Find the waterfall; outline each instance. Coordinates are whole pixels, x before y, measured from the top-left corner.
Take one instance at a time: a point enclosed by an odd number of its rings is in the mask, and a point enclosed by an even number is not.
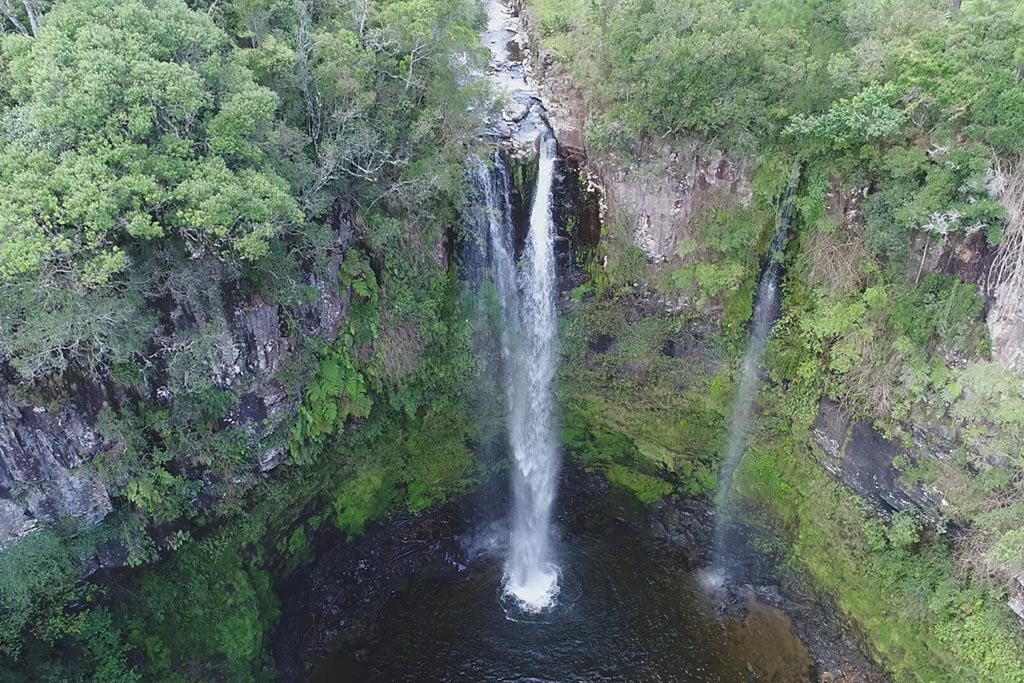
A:
[[[539,165],[526,242],[520,263],[516,263],[513,249],[509,174],[499,153],[492,166],[476,162],[473,181],[487,211],[477,227],[488,242],[492,274],[502,316],[501,346],[507,402],[507,426],[512,458],[513,505],[511,515],[509,554],[505,566],[504,595],[514,599],[522,609],[535,613],[553,605],[559,589],[559,571],[552,558],[550,525],[559,468],[559,451],[552,424],[553,405],[552,386],[557,360],[556,276],[553,223],[551,205],[557,146],[548,130],[540,142]]]
[[[771,329],[778,316],[783,253],[792,218],[793,202],[800,175],[800,166],[798,162],[794,167],[786,193],[779,211],[775,232],[769,250],[767,263],[762,272],[756,291],[753,315],[750,326],[750,334],[744,355],[739,386],[729,426],[727,445],[720,467],[718,493],[716,505],[713,566],[705,578],[713,585],[721,585],[725,578],[726,533],[730,522],[733,502],[733,479],[747,446],[750,426],[760,377],[761,367]]]

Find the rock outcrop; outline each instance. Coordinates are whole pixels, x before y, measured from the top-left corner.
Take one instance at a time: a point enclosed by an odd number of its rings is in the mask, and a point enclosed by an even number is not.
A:
[[[114,509],[113,496],[97,465],[97,455],[115,458],[124,444],[105,441],[98,424],[102,409],[122,404],[126,397],[140,398],[139,390],[118,385],[108,378],[104,383],[79,380],[63,388],[65,395],[51,401],[61,407],[55,408],[41,398],[37,390],[12,384],[13,378],[0,379],[0,550],[39,528],[56,526],[69,519],[85,527],[99,522]],[[315,295],[309,302],[287,312],[281,303],[260,297],[234,302],[221,320],[213,321],[222,331],[214,337],[215,347],[206,380],[238,397],[236,403],[220,428],[242,430],[252,447],[249,458],[253,474],[268,472],[285,460],[287,452],[282,442],[267,438],[296,413],[302,388],[283,383],[278,376],[289,357],[299,348],[301,338],[335,339],[348,310],[348,295],[338,287],[338,274],[345,254],[353,239],[353,221],[337,211],[333,217],[335,236],[325,268],[304,274],[305,283]],[[170,348],[191,331],[186,315],[171,312],[167,342]],[[169,409],[177,397],[164,385],[146,389]]]
[[[55,525],[65,518],[72,517],[88,524],[97,522],[113,509],[108,492],[90,461],[102,448],[102,440],[94,428],[96,415],[95,406],[69,406],[54,410],[38,403],[17,398],[13,387],[0,381],[0,549],[43,525]]]
[[[1019,161],[1005,173],[996,176],[1000,179],[998,197],[1006,211],[1003,239],[999,246],[991,269],[992,281],[988,283],[990,301],[987,322],[992,342],[992,358],[1007,369],[1024,377],[1024,161]]]
[[[992,358],[1006,369],[1024,376],[1024,308],[1021,304],[1022,295],[1009,281],[995,286],[987,318],[987,322],[992,342]]]
[[[902,480],[902,474],[896,463],[914,464],[920,455],[883,436],[865,420],[857,420],[841,406],[827,398],[820,400],[817,418],[812,427],[811,434],[820,449],[817,454],[820,463],[829,474],[852,490],[880,514],[887,516],[897,511],[921,511],[935,519],[947,504],[941,492],[921,484],[909,485]],[[920,444],[927,443],[922,437]]]
[[[562,156],[578,163],[584,160],[591,175],[596,176],[606,192],[607,209],[616,217],[624,218],[630,223],[633,242],[654,262],[664,262],[674,257],[680,240],[693,232],[696,223],[709,209],[750,205],[753,195],[753,162],[749,159],[733,159],[716,150],[701,149],[694,145],[682,147],[648,140],[632,149],[629,164],[607,152],[595,149],[588,143],[585,132],[592,115],[565,68],[541,48],[534,49],[529,37],[535,34],[535,22],[527,8],[520,8],[519,16],[524,28],[517,34],[524,43],[521,47],[524,54],[527,77],[538,81],[550,124],[557,138]]]

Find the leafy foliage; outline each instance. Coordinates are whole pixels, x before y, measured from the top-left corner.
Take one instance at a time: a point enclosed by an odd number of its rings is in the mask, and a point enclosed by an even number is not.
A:
[[[352,4],[234,0],[212,3],[77,0],[67,3],[0,4],[0,359],[36,401],[65,402],[78,382],[94,382],[107,401],[98,426],[110,447],[94,461],[119,511],[94,532],[123,549],[142,575],[125,572],[125,593],[107,594],[102,583],[79,582],[79,571],[98,551],[78,548],[80,537],[38,535],[3,554],[4,657],[0,677],[117,683],[139,680],[262,680],[272,675],[263,640],[276,615],[270,576],[310,557],[303,517],[325,508],[348,531],[398,510],[420,511],[468,485],[474,474],[463,404],[466,380],[474,370],[468,344],[469,330],[456,305],[458,282],[435,261],[436,248],[451,228],[462,193],[464,159],[477,143],[486,92],[470,74],[480,64],[479,7],[462,0],[381,0]],[[239,366],[239,350],[251,343],[246,312],[265,313],[282,340],[268,377]],[[342,328],[308,340],[310,305],[318,299],[338,308]],[[280,412],[261,421],[251,392],[271,386],[285,390]],[[291,451],[293,468],[270,479],[257,471],[256,456]],[[379,499],[359,492],[380,471]],[[263,550],[281,547],[288,559],[276,566]],[[290,399],[301,394],[301,405],[293,416]]]
[[[267,253],[267,241],[302,217],[283,180],[257,165],[265,158],[261,148],[279,101],[274,93],[255,84],[245,68],[231,61],[227,37],[206,16],[188,10],[182,2],[166,1],[149,4],[94,1],[61,5],[47,15],[46,28],[38,39],[8,38],[3,47],[11,66],[13,105],[7,112],[0,150],[0,181],[4,198],[0,214],[6,237],[0,259],[0,274],[8,282],[27,276],[64,276],[60,283],[87,289],[108,283],[127,267],[133,252],[149,241],[172,235],[186,242],[193,255],[212,250],[252,260]]]
[[[41,532],[28,537],[0,555],[0,616],[3,626],[0,648],[6,657],[16,657],[22,645],[21,636],[23,629],[30,625],[43,629],[38,635],[45,640],[51,640],[63,630],[72,630],[76,628],[74,615],[65,615],[60,623],[37,618],[40,612],[63,608],[64,602],[77,594],[77,570],[69,553],[56,535],[50,532]]]

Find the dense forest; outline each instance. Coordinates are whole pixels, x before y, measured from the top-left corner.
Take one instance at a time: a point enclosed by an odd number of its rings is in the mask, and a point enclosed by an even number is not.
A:
[[[95,463],[117,512],[89,531],[60,527],[32,534],[3,553],[0,584],[0,643],[4,664],[25,672],[21,681],[263,679],[262,640],[276,610],[264,566],[301,560],[305,536],[291,526],[317,500],[324,517],[352,530],[388,508],[401,491],[411,509],[421,509],[468,482],[471,472],[460,399],[470,370],[467,334],[450,309],[456,305],[443,249],[462,191],[462,164],[477,138],[486,101],[466,76],[480,62],[479,9],[467,2],[301,3],[78,0],[53,3],[5,3],[0,68],[0,226],[0,343],[8,392],[34,394],[57,406],[85,390],[105,394],[97,430],[111,447]],[[271,302],[282,339],[264,361],[288,394],[303,395],[298,417],[229,430],[254,382],[240,371],[232,316],[252,302]],[[96,585],[80,583],[80,572],[111,546],[121,556],[116,564],[136,568],[173,553],[174,560],[157,574],[118,575]],[[252,476],[254,452],[281,452],[296,471],[272,481]],[[314,306],[324,290],[340,290],[345,319],[320,326]],[[335,449],[347,420],[364,423],[343,454]],[[286,530],[289,535],[253,557],[241,548]]]
[[[471,0],[0,0],[0,415],[11,425],[25,406],[54,414],[74,405],[91,414],[90,478],[57,485],[103,493],[102,522],[86,524],[65,513],[13,533],[0,552],[0,679],[15,681],[255,681],[276,676],[266,640],[282,609],[273,582],[311,559],[312,537],[327,524],[356,537],[370,521],[427,510],[501,470],[475,455],[501,438],[500,406],[484,405],[473,392],[485,381],[453,253],[467,191],[466,160],[480,150],[496,98],[485,80],[484,9]],[[808,584],[833,598],[868,650],[900,681],[1024,681],[1024,638],[1007,601],[1024,583],[1024,226],[1024,7],[1013,0],[526,0],[518,9],[530,24],[547,97],[573,99],[593,167],[635,169],[667,149],[721,155],[750,170],[750,198],[703,207],[664,259],[637,246],[628,212],[610,206],[599,244],[575,254],[584,277],[565,302],[559,395],[565,445],[577,462],[649,503],[671,496],[707,497],[713,490],[756,284],[780,203],[798,168],[781,312],[767,353],[765,396],[736,485],[753,516],[779,530],[779,551]],[[940,491],[941,506],[878,514],[826,473],[813,454],[811,436],[823,396],[907,450],[893,464],[906,488]],[[694,331],[713,362],[678,363],[664,345]],[[0,499],[30,499],[36,493],[14,471],[0,475]],[[592,359],[596,335],[618,340],[614,351]],[[943,457],[922,457],[939,440]]]

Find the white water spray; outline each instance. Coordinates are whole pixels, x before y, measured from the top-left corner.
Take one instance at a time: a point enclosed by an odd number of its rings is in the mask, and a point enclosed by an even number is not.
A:
[[[509,435],[514,458],[513,479],[513,502],[510,551],[505,574],[505,591],[516,598],[526,610],[538,611],[552,605],[558,591],[558,571],[551,558],[550,521],[555,496],[559,465],[559,452],[552,428],[552,384],[557,362],[556,337],[554,229],[551,207],[551,198],[556,152],[554,139],[547,137],[541,141],[537,181],[521,274],[520,318],[522,337],[518,347],[509,350],[513,357],[508,374],[509,414]]]
[[[553,401],[552,386],[557,360],[556,273],[554,242],[555,234],[551,206],[557,145],[548,131],[540,142],[539,165],[526,242],[518,269],[514,259],[508,174],[499,155],[492,169],[479,162],[474,178],[488,211],[481,227],[487,231],[494,280],[503,319],[501,341],[508,406],[507,423],[513,462],[512,478],[513,492],[509,555],[506,562],[502,593],[527,612],[540,612],[553,605],[559,590],[559,570],[552,557],[550,524],[559,470],[559,451],[552,424]]]

